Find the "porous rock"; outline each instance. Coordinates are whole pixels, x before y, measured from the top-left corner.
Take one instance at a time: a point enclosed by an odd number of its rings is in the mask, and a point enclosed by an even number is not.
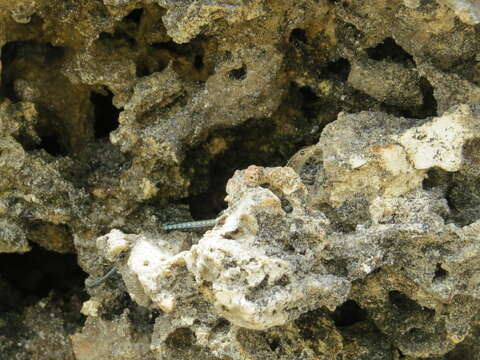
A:
[[[43,0],[0,1],[0,358],[33,359],[284,359],[477,359],[479,338],[479,282],[480,140],[478,135],[480,67],[479,6],[475,0],[255,1],[87,0],[83,1]],[[164,232],[161,225],[216,217],[216,227],[205,233]],[[80,266],[74,276],[44,254],[52,253]],[[97,287],[88,286],[114,266],[117,271]],[[20,260],[36,254],[46,257],[45,263]]]
[[[438,167],[448,171],[458,171],[462,164],[461,151],[451,151],[456,147],[462,148],[467,141],[478,137],[479,112],[476,107],[460,106],[437,118],[421,122],[391,117],[386,119],[382,114],[370,113],[341,117],[327,127],[317,145],[321,150],[307,154],[323,157],[317,177],[316,192],[309,193],[298,175],[290,168],[264,168],[252,166],[243,171],[237,171],[227,185],[228,208],[217,220],[217,225],[188,250],[182,251],[170,234],[170,241],[138,238],[132,248],[122,274],[133,299],[149,299],[142,304],[162,309],[166,316],[157,324],[172,323],[172,317],[179,323],[176,328],[191,326],[193,318],[185,317],[186,297],[203,303],[212,319],[226,318],[234,327],[262,330],[287,324],[312,310],[324,306],[332,311],[351,297],[371,316],[375,325],[405,353],[414,356],[443,355],[466,337],[479,300],[476,278],[463,279],[463,269],[477,268],[471,261],[478,259],[480,248],[472,234],[478,223],[463,227],[445,223],[449,209],[440,189],[423,190],[422,183],[427,169]],[[330,205],[329,213],[335,218],[336,209],[360,194],[364,197],[365,212],[370,219],[358,225],[353,232],[345,233],[335,230],[322,212],[306,207],[311,202]],[[348,179],[353,185],[340,201],[332,201],[331,191],[341,189],[340,179]],[[372,126],[376,133],[358,132],[357,128],[381,120],[381,126]],[[349,134],[362,134],[353,145],[342,147],[339,139],[353,139]],[[390,306],[388,317],[378,314],[376,309]],[[397,191],[390,191],[389,186],[398,183],[406,184],[404,188],[392,187]],[[408,176],[415,180],[398,182],[398,176]],[[457,144],[443,137],[454,133]],[[157,350],[162,353],[166,340],[157,346]],[[442,125],[448,123],[452,131],[444,131]],[[329,139],[338,139],[334,148]],[[213,327],[203,319],[203,327]],[[383,181],[365,181],[366,177]],[[326,186],[331,182],[336,182],[336,186]],[[179,287],[177,277],[183,281]],[[132,281],[141,285],[133,286]]]
[[[438,3],[443,4],[451,8],[462,21],[468,24],[473,25],[480,23],[480,8],[476,2],[472,0],[438,0]],[[420,0],[403,0],[406,7],[416,8],[420,6]]]
[[[380,62],[367,59],[353,62],[349,76],[348,81],[354,88],[362,91],[379,101],[394,105],[400,105],[416,107],[422,104],[423,100],[420,88],[418,75],[413,71],[398,63]],[[380,85],[378,79],[383,79]]]

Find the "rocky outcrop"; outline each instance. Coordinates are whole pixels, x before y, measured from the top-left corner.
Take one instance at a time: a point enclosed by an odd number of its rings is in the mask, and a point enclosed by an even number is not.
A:
[[[476,359],[479,344],[480,258],[479,228],[480,190],[479,24],[480,10],[474,1],[223,1],[117,0],[89,1],[0,1],[1,84],[0,91],[0,358],[31,359],[334,359]],[[215,217],[213,229],[188,232],[162,230],[162,225]]]

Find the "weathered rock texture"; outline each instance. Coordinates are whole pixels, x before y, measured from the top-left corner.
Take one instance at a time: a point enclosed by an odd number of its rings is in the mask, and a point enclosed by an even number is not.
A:
[[[475,0],[254,1],[88,0],[0,0],[0,359],[225,359],[477,359],[480,351],[480,31],[480,7]],[[206,232],[161,231],[161,224],[216,217],[216,227]],[[119,271],[98,287],[86,288],[82,280],[100,278],[114,263]],[[77,263],[85,273],[70,268]]]

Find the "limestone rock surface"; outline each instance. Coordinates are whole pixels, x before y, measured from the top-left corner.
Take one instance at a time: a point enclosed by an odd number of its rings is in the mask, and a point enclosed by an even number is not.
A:
[[[478,360],[480,337],[480,5],[475,0],[282,0],[82,0],[0,0],[0,359],[141,359],[274,360],[385,359]],[[214,228],[166,232],[164,225],[214,218]]]

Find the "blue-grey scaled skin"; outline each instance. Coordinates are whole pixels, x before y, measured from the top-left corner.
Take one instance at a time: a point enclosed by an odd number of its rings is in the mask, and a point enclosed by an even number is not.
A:
[[[87,279],[85,282],[86,287],[91,288],[92,288],[96,287],[100,285],[104,282],[110,277],[114,274],[115,274],[117,270],[117,266],[115,265],[113,265],[107,273],[101,277],[96,279]]]
[[[198,229],[202,229],[212,227],[216,224],[216,219],[212,219],[208,220],[205,220],[188,222],[169,224],[161,226],[161,229],[165,231],[170,231],[174,230],[183,231],[194,231]],[[101,277],[96,279],[87,279],[85,284],[89,288],[93,288],[99,286],[114,274],[115,274],[117,270],[117,266],[113,265],[107,273]]]
[[[177,230],[182,231],[187,231],[206,228],[213,227],[216,223],[216,219],[211,219],[209,220],[205,220],[188,222],[172,224],[162,225],[161,228],[162,230],[167,231]]]

